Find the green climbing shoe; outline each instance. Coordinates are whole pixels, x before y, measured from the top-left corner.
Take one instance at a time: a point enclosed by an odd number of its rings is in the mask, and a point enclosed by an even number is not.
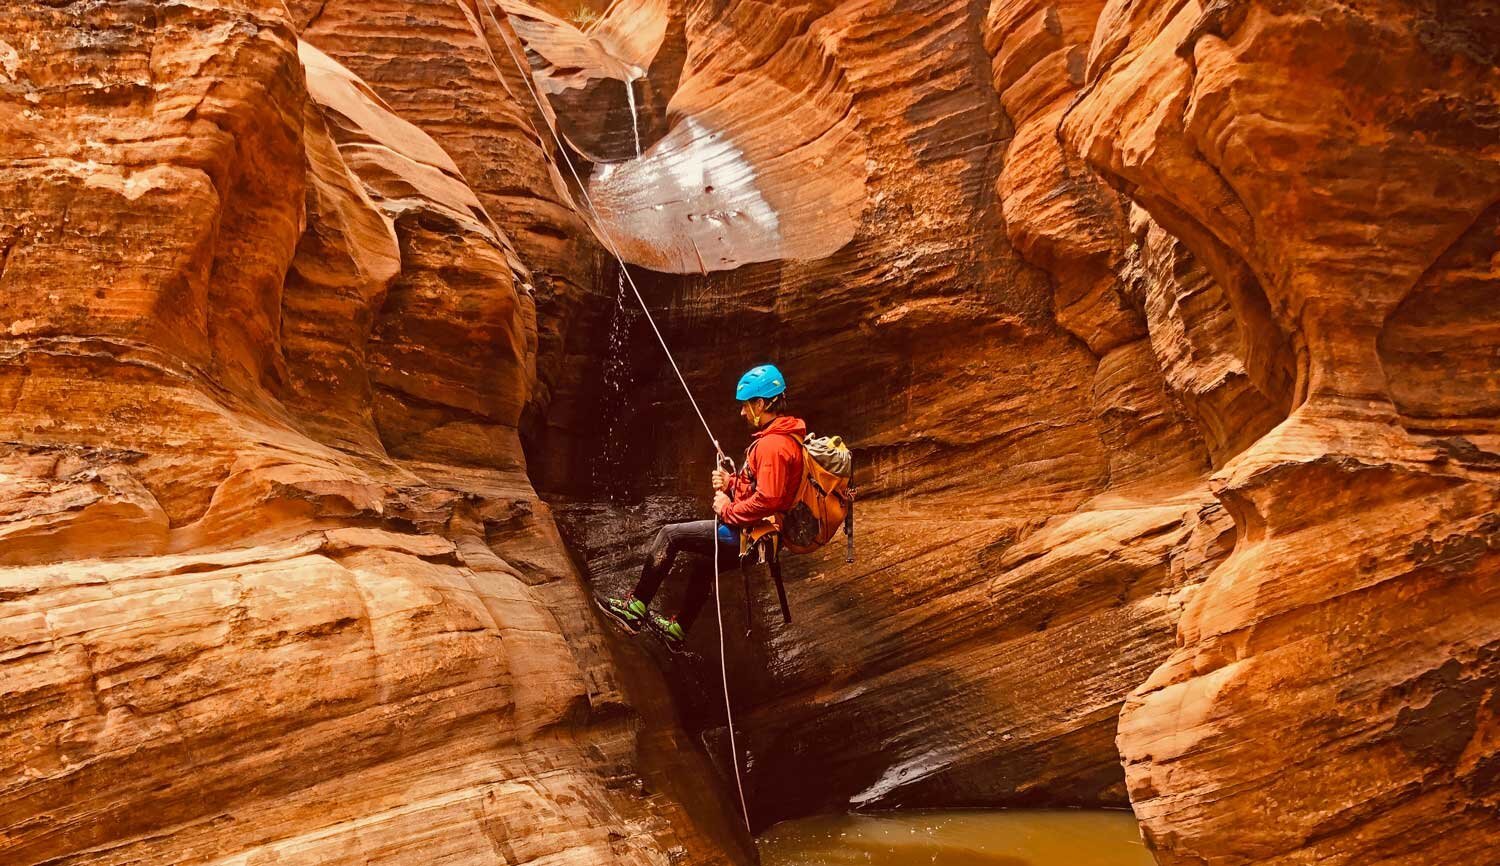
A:
[[[670,618],[664,617],[659,614],[652,614],[649,621],[660,636],[670,644],[676,646],[682,645],[685,640],[685,632],[682,626],[677,622],[675,617]]]
[[[627,628],[635,632],[644,624],[647,614],[647,607],[645,603],[628,594],[623,598],[607,597],[600,600],[600,607]]]

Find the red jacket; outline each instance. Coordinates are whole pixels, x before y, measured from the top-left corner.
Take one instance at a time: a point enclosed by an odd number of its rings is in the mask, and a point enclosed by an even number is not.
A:
[[[768,516],[784,513],[794,504],[802,477],[803,467],[802,441],[808,432],[803,420],[783,415],[755,433],[753,441],[747,450],[743,467],[731,480],[730,494],[734,500],[721,513],[722,522],[731,526],[746,526],[759,522]]]

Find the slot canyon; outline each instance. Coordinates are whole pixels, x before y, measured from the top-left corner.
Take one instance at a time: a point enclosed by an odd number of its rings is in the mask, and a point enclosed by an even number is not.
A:
[[[1500,848],[1500,3],[1454,0],[18,0],[0,14],[0,862],[7,866],[744,865],[758,861],[735,791],[739,765],[752,829],[851,810],[1130,808],[1160,866],[1495,866]],[[634,292],[637,287],[713,433],[735,458],[750,436],[731,395],[741,371],[773,360],[788,375],[790,411],[855,450],[856,559],[846,563],[843,539],[784,561],[793,620],[784,624],[765,568],[721,580],[724,653],[738,747],[730,750],[714,616],[672,657],[611,627],[592,597],[629,588],[661,523],[707,517],[715,451]]]

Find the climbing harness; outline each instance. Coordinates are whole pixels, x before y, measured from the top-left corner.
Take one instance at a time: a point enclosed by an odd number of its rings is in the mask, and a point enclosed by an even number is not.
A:
[[[576,183],[585,205],[592,214],[600,239],[618,262],[621,270],[715,450],[717,464],[733,473],[734,463],[724,452],[708,423],[697,401],[613,239],[588,194],[586,185],[577,170],[536,89],[530,70],[517,54],[496,16],[491,0],[481,0],[500,38],[504,42],[519,75],[531,96],[546,127],[557,145],[559,154]],[[742,815],[747,831],[753,835],[744,790],[738,755],[727,675],[727,662],[719,584],[720,572],[717,536],[720,520],[715,517],[714,569],[714,591],[726,716],[731,755]]]

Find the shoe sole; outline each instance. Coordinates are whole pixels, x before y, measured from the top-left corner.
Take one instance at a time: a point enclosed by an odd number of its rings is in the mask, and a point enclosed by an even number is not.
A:
[[[686,648],[686,641],[670,635],[663,629],[652,622],[648,622],[646,629],[674,654],[690,655]]]
[[[640,626],[633,624],[621,614],[613,609],[602,600],[596,597],[593,602],[597,608],[606,615],[607,619],[632,636],[639,634],[641,630]]]
[[[701,656],[687,649],[683,643],[666,636],[653,627],[642,630],[646,638],[650,638],[644,642],[649,646],[656,646],[661,648],[669,659],[684,661],[698,662],[702,660]]]

